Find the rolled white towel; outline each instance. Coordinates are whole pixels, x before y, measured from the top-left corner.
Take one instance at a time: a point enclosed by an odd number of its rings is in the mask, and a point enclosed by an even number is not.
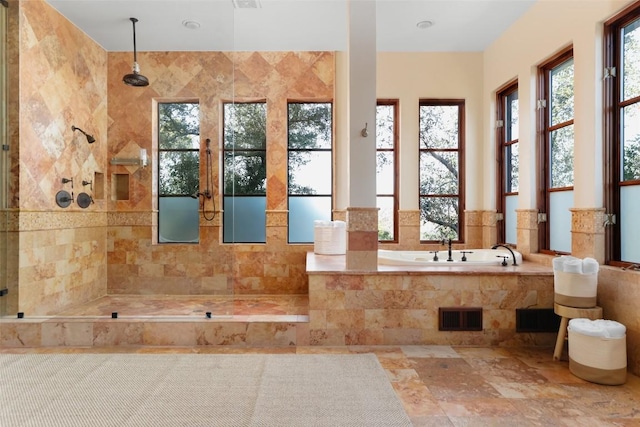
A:
[[[576,318],[570,320],[568,326],[569,330],[583,335],[606,338],[621,338],[625,336],[626,331],[626,327],[620,323],[615,321],[602,319],[592,320],[585,318]]]
[[[557,257],[553,258],[552,262],[553,268],[554,271],[563,272],[564,270],[564,264],[565,260],[563,258],[565,257],[559,256],[561,257]]]
[[[564,272],[569,273],[576,273],[581,274],[583,273],[582,268],[582,260],[578,259],[573,259],[575,260],[570,260],[564,263]]]
[[[582,273],[585,274],[593,274],[598,273],[599,269],[599,264],[595,259],[587,257],[583,259],[582,269]]]

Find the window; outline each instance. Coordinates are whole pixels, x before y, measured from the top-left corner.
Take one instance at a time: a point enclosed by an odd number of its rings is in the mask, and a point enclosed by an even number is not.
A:
[[[419,107],[419,193],[420,219],[420,241],[435,241],[449,238],[455,241],[463,241],[463,219],[461,214],[464,210],[464,190],[461,184],[464,180],[463,152],[464,148],[464,100],[421,100]]]
[[[605,34],[607,50],[605,56],[608,66],[617,72],[610,72],[605,85],[606,90],[605,99],[608,114],[605,118],[606,140],[605,147],[606,195],[606,208],[608,213],[616,214],[616,220],[608,219],[606,259],[608,263],[616,265],[626,265],[630,263],[640,263],[640,246],[637,241],[640,231],[640,225],[637,216],[640,211],[640,2],[610,20],[605,27]]]
[[[266,102],[248,102],[246,103],[225,103],[223,108],[224,112],[223,174],[224,178],[223,205],[223,243],[266,243]]]
[[[541,97],[538,102],[538,108],[540,112],[541,140],[540,146],[542,163],[540,170],[544,173],[542,181],[541,196],[538,202],[540,213],[546,213],[546,223],[540,221],[540,252],[571,253],[571,214],[570,209],[574,204],[574,66],[572,49],[568,49],[539,68]]]
[[[158,121],[159,127],[158,154],[159,158],[158,165],[158,242],[163,243],[197,243],[199,239],[199,231],[198,200],[190,197],[199,191],[199,104],[192,102],[180,102],[176,103],[158,103]]]
[[[332,104],[327,102],[289,102],[288,107],[288,220],[288,242],[293,243],[310,243],[314,241],[314,220],[330,221],[332,217]]]
[[[377,101],[376,118],[377,133],[376,138],[377,161],[376,170],[377,205],[379,209],[378,222],[378,237],[381,242],[397,242],[397,213],[398,209],[397,186],[397,172],[398,164],[397,159],[398,123],[398,100],[381,100]]]
[[[518,204],[519,176],[519,121],[518,98],[518,83],[513,83],[497,94],[497,141],[498,173],[497,211],[503,214],[503,221],[498,224],[497,242],[505,242],[516,246],[517,240],[517,220],[516,211]]]

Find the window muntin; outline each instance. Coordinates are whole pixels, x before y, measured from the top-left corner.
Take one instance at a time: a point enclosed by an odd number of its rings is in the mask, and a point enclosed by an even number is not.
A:
[[[574,70],[573,51],[571,47],[539,67],[541,99],[538,104],[542,113],[540,122],[542,141],[540,145],[542,164],[539,170],[543,171],[541,198],[539,202],[539,211],[547,214],[547,222],[539,223],[540,239],[541,252],[571,253],[571,227],[565,224],[571,224],[571,214],[569,207],[573,206],[574,162]]]
[[[289,243],[310,243],[314,241],[314,221],[330,221],[332,217],[332,155],[333,133],[332,106],[331,102],[288,102],[288,111],[288,239]]]
[[[199,137],[200,109],[199,104],[194,102],[158,103],[158,235],[159,243],[198,243],[199,236],[198,200],[190,197],[199,191]]]
[[[378,214],[378,239],[382,242],[397,242],[397,213],[398,209],[397,188],[397,146],[398,134],[397,129],[398,113],[397,100],[378,100],[376,111],[376,186]]]
[[[517,218],[516,211],[518,204],[519,178],[519,99],[517,82],[507,86],[497,94],[497,115],[498,125],[496,134],[497,140],[498,165],[497,172],[498,187],[496,207],[498,212],[503,214],[502,221],[497,222],[497,241],[517,245]]]
[[[636,4],[607,22],[605,26],[606,65],[618,71],[606,79],[605,104],[605,125],[606,129],[605,158],[606,181],[605,190],[606,206],[607,212],[617,215],[615,223],[607,222],[606,233],[606,260],[608,264],[625,266],[631,263],[640,263],[640,248],[637,244],[637,239],[640,229],[636,216],[640,208],[640,113],[640,4]]]
[[[419,179],[420,235],[421,241],[436,241],[450,238],[457,241],[463,241],[462,217],[464,196],[462,184],[463,180],[464,118],[464,100],[421,100],[419,108]]]
[[[223,148],[223,175],[224,179],[223,192],[223,243],[266,243],[266,102],[236,102],[223,104],[224,133]]]

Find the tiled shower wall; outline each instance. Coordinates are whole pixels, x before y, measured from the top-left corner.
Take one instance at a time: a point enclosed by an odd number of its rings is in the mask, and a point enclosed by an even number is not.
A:
[[[109,157],[129,157],[143,147],[150,155],[150,165],[145,168],[109,165],[108,182],[109,229],[108,236],[108,292],[127,294],[291,294],[306,293],[305,253],[313,249],[312,245],[287,245],[287,101],[332,101],[334,96],[335,58],[331,52],[143,52],[138,55],[141,73],[150,79],[149,87],[130,87],[122,84],[122,76],[130,72],[132,53],[108,53]],[[211,138],[213,169],[213,193],[216,203],[216,218],[212,221],[200,220],[200,244],[157,244],[157,184],[157,145],[155,135],[155,113],[157,101],[199,101],[201,116],[200,127],[201,147],[205,148],[205,139]],[[245,101],[267,101],[267,244],[222,244],[221,226],[220,167],[222,103],[230,100]],[[128,196],[123,198],[115,194],[115,174],[129,176]],[[206,181],[205,169],[201,166],[201,183]],[[208,201],[206,210],[213,210],[213,205]]]
[[[9,241],[14,245],[9,251],[9,261],[17,265],[17,281],[10,281],[8,312],[22,311],[27,315],[49,314],[64,308],[93,299],[106,292],[106,203],[97,196],[89,209],[83,210],[74,203],[64,209],[56,204],[56,192],[66,190],[75,196],[83,190],[91,195],[104,194],[104,188],[96,188],[93,182],[96,174],[105,173],[107,114],[106,94],[107,84],[106,52],[82,32],[42,1],[10,1],[9,54],[9,97],[11,167]],[[83,135],[70,129],[73,124],[95,136],[96,143],[89,145]],[[62,183],[62,178],[73,179],[73,186]],[[82,186],[82,180],[92,181],[92,185]]]

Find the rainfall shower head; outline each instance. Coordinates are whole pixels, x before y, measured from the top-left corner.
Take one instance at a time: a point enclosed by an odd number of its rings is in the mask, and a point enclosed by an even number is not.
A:
[[[141,87],[148,86],[149,82],[148,78],[143,75],[139,74],[139,66],[137,62],[136,36],[135,31],[135,23],[138,22],[138,18],[130,18],[133,26],[133,35],[134,57],[134,61],[132,69],[133,73],[127,74],[123,77],[123,82],[128,85],[137,87]]]

